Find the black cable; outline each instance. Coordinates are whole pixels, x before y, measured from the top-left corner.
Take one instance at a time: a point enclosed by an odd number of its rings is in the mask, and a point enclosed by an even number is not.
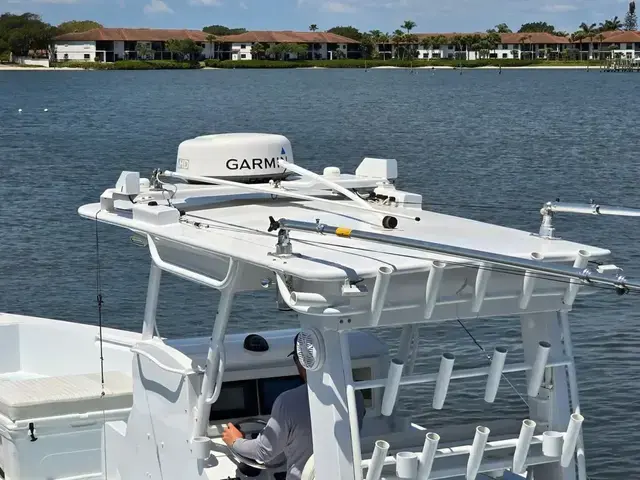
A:
[[[102,309],[103,301],[101,279],[101,272],[99,246],[99,228],[98,215],[101,210],[96,213],[95,222],[96,255],[96,297],[98,309],[99,344],[100,350],[100,366],[102,390],[101,395],[103,398],[105,395],[104,365],[103,348],[102,325]]]

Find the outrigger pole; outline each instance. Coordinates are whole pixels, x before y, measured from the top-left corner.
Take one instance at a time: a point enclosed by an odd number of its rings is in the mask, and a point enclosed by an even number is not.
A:
[[[569,278],[579,280],[586,284],[595,284],[613,286],[619,294],[624,294],[631,290],[640,290],[640,283],[630,282],[622,275],[613,276],[600,273],[590,268],[579,268],[516,257],[444,244],[359,230],[316,223],[299,221],[282,218],[276,221],[273,217],[269,217],[270,221],[269,232],[277,229],[313,232],[321,234],[332,234],[340,237],[361,239],[381,243],[401,246],[414,249],[484,262],[502,266],[525,270],[536,273]]]

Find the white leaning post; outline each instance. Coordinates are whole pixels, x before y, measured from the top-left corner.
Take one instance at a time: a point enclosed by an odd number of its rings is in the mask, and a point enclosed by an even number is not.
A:
[[[156,327],[156,316],[159,293],[162,271],[158,265],[153,260],[151,263],[146,301],[144,315],[144,320],[142,334],[142,340],[148,340],[153,337]]]
[[[207,361],[200,393],[197,399],[192,438],[204,436],[206,433],[211,406],[207,401],[213,389],[217,382],[217,375],[219,367],[220,355],[219,348],[223,343],[229,318],[231,312],[234,294],[237,281],[241,274],[241,264],[230,258],[231,263],[228,274],[230,276],[228,285],[222,290],[208,350]]]

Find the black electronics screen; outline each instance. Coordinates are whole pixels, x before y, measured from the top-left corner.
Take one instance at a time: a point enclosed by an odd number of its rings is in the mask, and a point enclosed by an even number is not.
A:
[[[210,421],[222,420],[223,419],[245,417],[255,416],[259,414],[256,380],[245,380],[247,381],[224,382],[219,397],[215,403],[211,405]]]
[[[260,411],[262,415],[269,415],[271,412],[273,404],[278,396],[283,392],[297,387],[303,384],[301,377],[297,375],[290,376],[271,378],[267,378],[258,380],[258,389],[260,401]]]

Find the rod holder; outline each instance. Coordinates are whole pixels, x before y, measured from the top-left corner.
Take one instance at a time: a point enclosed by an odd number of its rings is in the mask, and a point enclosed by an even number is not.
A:
[[[547,363],[551,346],[549,342],[543,341],[539,342],[535,360],[531,370],[531,374],[528,386],[528,396],[535,398],[538,394],[543,380],[545,368]]]
[[[555,431],[545,431],[542,435],[542,452],[544,456],[551,457],[559,457],[562,455],[563,443],[563,433]]]
[[[433,401],[433,408],[438,410],[442,409],[447,393],[453,369],[455,359],[455,355],[451,353],[444,353],[442,356],[438,375],[435,387]]]
[[[399,480],[415,480],[417,475],[418,467],[418,457],[416,453],[412,452],[398,452],[396,455],[396,475]]]
[[[424,318],[428,319],[431,317],[437,301],[439,288],[441,283],[446,263],[441,261],[432,261],[432,266],[427,280],[425,296],[426,301],[425,308]]]
[[[471,311],[474,313],[478,313],[482,306],[485,297],[488,284],[492,271],[490,265],[483,263],[478,266],[478,271],[476,277],[474,292],[471,305]]]
[[[304,307],[326,307],[331,305],[331,302],[324,297],[323,295],[315,293],[303,292],[291,292],[290,297],[291,303],[293,306]]]
[[[423,448],[419,460],[419,465],[417,477],[417,480],[428,480],[431,472],[437,449],[440,438],[438,434],[431,432],[426,434]]]
[[[523,421],[519,436],[517,441],[513,459],[512,470],[514,473],[519,474],[524,471],[527,457],[530,446],[536,428],[536,424],[533,420],[527,419]]]
[[[571,279],[564,296],[563,301],[565,305],[571,306],[575,300],[580,286],[580,281],[575,279]],[[590,256],[589,252],[583,250],[579,250],[573,265],[574,268],[578,268],[582,269],[586,267],[588,263]]]
[[[379,440],[375,442],[374,449],[365,480],[379,480],[383,469],[386,456],[390,446],[389,443],[383,440]]]
[[[527,308],[532,296],[535,287],[536,279],[535,274],[530,270],[525,270],[525,274],[524,274],[522,291],[519,300],[519,308],[523,310]],[[537,252],[533,252],[529,255],[531,259],[537,261],[544,261],[544,256]]]
[[[203,436],[195,436],[192,441],[192,446],[191,450],[195,458],[199,460],[205,460],[209,457],[210,453],[211,441],[209,437]]]
[[[390,416],[395,405],[396,401],[404,364],[405,363],[395,357],[390,363],[388,374],[382,401],[381,414],[384,416]]]
[[[486,386],[484,400],[488,403],[494,403],[499,387],[508,350],[504,347],[496,347],[493,354]]]
[[[489,428],[482,426],[477,426],[467,465],[466,480],[475,480],[480,468],[483,456],[490,430]]]
[[[568,427],[564,437],[564,442],[562,447],[561,460],[561,466],[565,468],[570,465],[574,455],[582,423],[584,421],[584,417],[580,413],[575,413],[571,415]]]
[[[386,298],[391,276],[393,269],[388,266],[380,266],[377,273],[371,301],[371,317],[370,326],[377,326],[382,315],[384,304]]]

